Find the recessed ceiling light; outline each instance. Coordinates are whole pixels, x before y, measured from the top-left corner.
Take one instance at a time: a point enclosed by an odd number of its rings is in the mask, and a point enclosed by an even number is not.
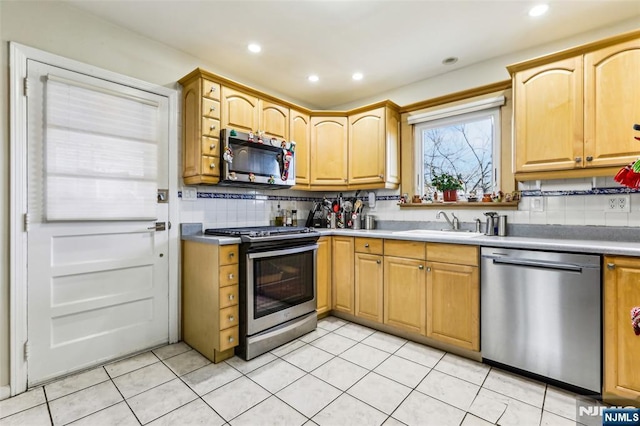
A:
[[[250,43],[248,46],[248,50],[253,53],[259,53],[261,50],[261,46],[258,44],[254,43]]]
[[[443,59],[442,62],[443,65],[451,65],[455,64],[458,60],[458,57],[450,57]]]
[[[540,16],[544,14],[548,11],[549,7],[547,4],[540,4],[535,6],[530,9],[528,14],[532,17],[536,17]]]
[[[352,79],[358,81],[363,79],[363,74],[359,72],[357,72],[352,75]]]
[[[311,82],[315,82],[319,81],[319,77],[318,76],[314,74],[315,75],[310,75],[308,76],[308,80]]]

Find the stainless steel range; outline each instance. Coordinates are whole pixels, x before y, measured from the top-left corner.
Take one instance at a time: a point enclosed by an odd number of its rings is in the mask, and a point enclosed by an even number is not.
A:
[[[315,281],[317,242],[320,234],[311,228],[291,227],[247,227],[237,228],[206,229],[204,234],[240,237],[241,241],[240,247],[240,325],[240,341],[236,351],[237,355],[247,360],[255,357],[311,331],[316,328],[316,285]]]

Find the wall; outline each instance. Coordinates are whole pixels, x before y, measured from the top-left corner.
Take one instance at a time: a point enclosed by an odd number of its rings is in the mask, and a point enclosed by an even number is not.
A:
[[[8,42],[13,41],[153,83],[169,87],[177,87],[176,80],[199,66],[216,73],[215,66],[116,26],[59,2],[0,1],[0,86],[2,95],[0,103],[0,128],[2,132],[2,142],[0,150],[0,163],[4,172],[0,174],[0,238],[4,243],[0,249],[0,388],[9,382],[8,337],[8,280],[9,143],[8,134]],[[181,209],[181,222],[203,221],[206,226],[230,226],[250,224],[266,224],[278,202],[285,208],[300,208],[299,217],[304,218],[311,203],[308,197],[315,198],[322,194],[287,191],[259,192],[201,187],[202,198],[196,201],[179,201]],[[402,105],[506,78],[503,58],[484,63],[403,88],[376,98],[389,98]],[[414,216],[422,220],[433,220],[434,211],[403,212],[399,210],[394,201],[379,202],[376,214],[413,220]],[[589,40],[631,29],[631,23],[583,36]],[[600,224],[601,220],[585,216],[585,224]],[[536,52],[547,53],[557,49],[553,46],[539,48]],[[478,214],[466,211],[460,214],[465,220]],[[541,220],[538,216],[529,214],[526,220]],[[523,59],[530,56],[523,53],[517,57]],[[569,203],[564,201],[565,212]],[[180,161],[177,152],[174,160]],[[242,199],[241,194],[249,196]]]

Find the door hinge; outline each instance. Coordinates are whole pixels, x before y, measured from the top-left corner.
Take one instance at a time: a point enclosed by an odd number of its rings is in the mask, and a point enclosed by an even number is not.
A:
[[[23,81],[23,85],[24,95],[26,97],[28,97],[29,87],[29,81],[27,77],[25,77]]]
[[[24,344],[24,360],[27,361],[29,360],[30,354],[30,345],[28,339]]]
[[[25,213],[23,216],[24,228],[24,232],[29,232],[30,217],[29,213]]]

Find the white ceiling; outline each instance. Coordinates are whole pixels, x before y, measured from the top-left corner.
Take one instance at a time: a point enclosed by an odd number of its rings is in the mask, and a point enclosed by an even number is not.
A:
[[[252,1],[191,0],[187,1],[102,1],[68,0],[70,4],[157,41],[188,53],[217,68],[209,71],[226,76],[231,76],[243,83],[272,90],[313,108],[328,108],[365,98],[485,60],[519,51],[627,20],[640,15],[640,0],[549,0],[550,10],[545,16],[535,19],[528,16],[528,9],[539,1],[506,0],[496,1],[481,0],[347,1],[268,0]],[[263,45],[261,54],[250,54],[246,48],[250,41]],[[454,66],[442,66],[442,60],[452,55],[461,58]],[[356,71],[363,72],[364,80],[355,83],[350,76]],[[306,77],[312,73],[320,75],[320,82],[310,83]]]

